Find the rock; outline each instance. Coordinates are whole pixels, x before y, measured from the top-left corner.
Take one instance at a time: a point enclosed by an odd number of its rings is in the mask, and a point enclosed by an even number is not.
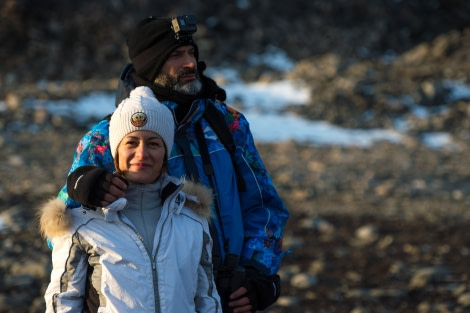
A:
[[[409,270],[407,266],[404,262],[400,260],[395,262],[390,266],[389,273],[393,275],[393,276],[402,277],[406,275]]]
[[[44,124],[48,121],[50,117],[50,113],[47,110],[47,109],[41,107],[36,109],[35,108],[33,120],[35,124],[40,124],[38,125]]]
[[[312,261],[309,267],[309,272],[313,274],[313,275],[317,275],[320,273],[324,273],[327,269],[327,268],[332,265],[327,264],[327,262],[323,260],[316,260]]]
[[[388,235],[379,240],[376,246],[380,249],[385,249],[391,245],[392,244],[393,244],[394,239],[392,235]]]
[[[470,291],[459,296],[457,300],[457,303],[464,307],[470,307]]]
[[[356,230],[355,234],[358,239],[368,241],[372,241],[376,239],[378,235],[378,231],[376,227],[373,225],[366,225],[361,227]]]
[[[442,282],[447,276],[451,274],[451,269],[444,267],[428,267],[426,268],[422,268],[417,270],[412,277],[408,287],[410,290],[426,288],[432,284]]]
[[[288,296],[281,296],[276,303],[276,306],[287,307],[292,307],[298,305],[299,301],[298,297]]]
[[[314,287],[318,282],[318,278],[315,276],[311,274],[307,273],[301,273],[293,276],[290,281],[291,285],[294,287],[302,289],[308,289]]]
[[[8,93],[5,98],[5,101],[8,109],[13,111],[19,109],[21,105],[21,98],[17,95],[12,93]]]
[[[25,223],[24,212],[20,206],[14,206],[0,213],[1,229],[5,232],[16,232],[21,231],[25,227],[26,227]]]
[[[368,313],[372,312],[367,308],[361,307],[357,307],[355,308],[348,313]]]
[[[310,228],[321,233],[326,234],[330,234],[334,232],[334,226],[324,219],[316,217],[317,218],[306,218],[301,221],[299,226],[303,228]]]
[[[377,240],[378,236],[379,236],[377,228],[373,225],[365,225],[355,230],[355,238],[353,238],[353,244],[356,245],[367,245]]]

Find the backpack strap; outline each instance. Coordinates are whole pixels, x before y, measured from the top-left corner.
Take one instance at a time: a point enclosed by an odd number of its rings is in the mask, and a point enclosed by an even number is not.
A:
[[[190,176],[190,179],[196,182],[200,182],[200,177],[190,146],[190,144],[186,136],[186,129],[183,128],[176,131],[174,139],[175,144],[179,146],[182,149],[184,157],[184,163],[187,170]]]
[[[194,126],[196,138],[198,142],[200,154],[201,154],[201,158],[203,163],[203,170],[207,177],[211,178],[214,173],[214,170],[212,164],[210,160],[209,152],[206,141],[204,135],[202,126],[200,121],[198,121]]]
[[[202,126],[199,120],[195,125],[195,133],[198,143],[202,161],[203,163],[203,168],[204,172],[209,179],[209,183],[214,193],[216,193],[216,199],[217,197],[217,190],[214,186],[213,176],[214,174],[214,169],[211,163],[210,158],[209,152],[206,141],[204,135]],[[213,239],[214,244],[213,249],[213,264],[217,265],[217,269],[220,265],[222,260],[220,250],[222,247],[219,238],[216,234],[216,230],[213,226],[212,229],[210,228]],[[215,211],[218,220],[222,222],[220,224],[221,228],[222,236],[225,240],[223,247],[224,251],[227,251],[227,246],[228,242],[226,237],[223,224],[222,219],[217,201],[214,201]]]
[[[227,124],[223,115],[215,106],[212,102],[206,101],[204,116],[221,141],[224,146],[228,151],[231,157],[234,169],[235,169],[237,179],[237,183],[239,191],[246,191],[246,185],[244,180],[236,163],[234,158],[236,147],[234,141],[233,136]]]

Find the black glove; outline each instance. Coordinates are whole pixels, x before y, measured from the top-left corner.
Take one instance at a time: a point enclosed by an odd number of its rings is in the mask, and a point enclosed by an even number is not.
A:
[[[70,198],[79,203],[90,206],[101,207],[101,203],[104,199],[105,193],[109,192],[112,178],[116,176],[128,184],[127,180],[121,177],[111,173],[101,168],[94,166],[81,166],[70,174],[67,179],[67,192]]]
[[[242,285],[244,287],[248,290],[247,295],[255,311],[258,310],[263,310],[267,308],[271,305],[276,302],[280,295],[280,279],[279,275],[275,274],[270,276],[266,276],[261,273],[256,269],[252,267],[245,267],[245,280]]]

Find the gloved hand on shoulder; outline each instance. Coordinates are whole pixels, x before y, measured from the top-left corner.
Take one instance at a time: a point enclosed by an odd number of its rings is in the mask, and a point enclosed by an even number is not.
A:
[[[127,186],[128,184],[126,179],[122,177],[95,166],[81,166],[71,173],[70,174],[67,179],[67,192],[70,198],[77,202],[86,205],[98,207],[104,206],[103,203],[110,202],[105,199],[106,193],[112,194],[110,189],[113,185],[118,191],[123,189],[113,184],[113,180],[115,177],[121,179]],[[117,194],[114,198],[118,198]]]
[[[270,276],[266,276],[256,269],[252,267],[245,267],[245,279],[241,286],[245,287],[248,290],[247,295],[255,311],[258,310],[263,310],[267,308],[271,305],[276,302],[280,295],[280,279],[279,275],[275,274]]]

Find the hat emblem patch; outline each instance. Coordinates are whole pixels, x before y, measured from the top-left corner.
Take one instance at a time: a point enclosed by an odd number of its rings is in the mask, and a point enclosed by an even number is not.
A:
[[[141,112],[136,112],[138,113],[134,113],[131,117],[131,124],[136,127],[143,127],[147,122],[147,116],[145,113]]]

